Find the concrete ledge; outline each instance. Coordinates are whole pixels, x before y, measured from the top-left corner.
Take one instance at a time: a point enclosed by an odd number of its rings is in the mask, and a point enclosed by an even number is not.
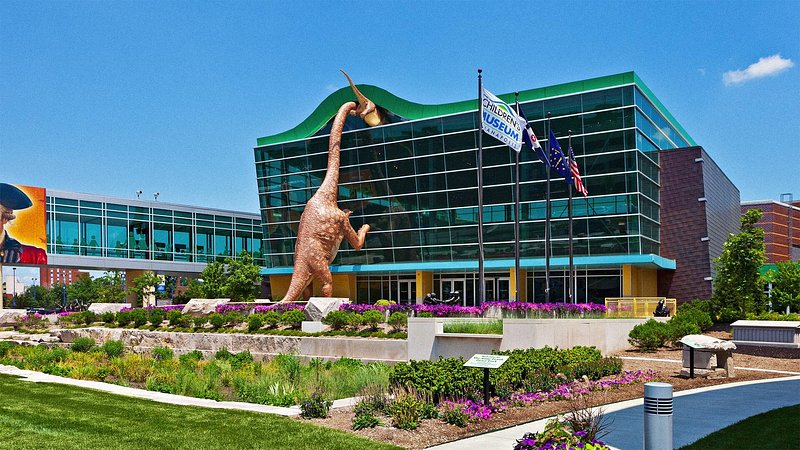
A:
[[[206,358],[224,347],[235,353],[247,350],[259,361],[267,360],[279,354],[294,354],[306,359],[314,358],[337,359],[344,357],[369,361],[392,363],[408,360],[406,340],[382,339],[334,336],[330,337],[308,337],[255,334],[221,333],[190,333],[151,331],[147,330],[93,327],[87,328],[54,330],[50,333],[60,338],[62,342],[70,343],[79,337],[91,337],[101,344],[109,340],[120,340],[134,351],[144,353],[150,352],[154,347],[165,346],[172,348],[176,354],[183,354],[195,350],[202,352]]]
[[[769,321],[747,320],[740,320],[731,324],[733,332],[733,341],[736,345],[763,346],[791,348],[800,348],[800,322],[796,321]]]

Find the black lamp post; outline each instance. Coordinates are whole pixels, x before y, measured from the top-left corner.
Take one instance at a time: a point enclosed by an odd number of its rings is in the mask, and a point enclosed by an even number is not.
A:
[[[16,288],[16,267],[14,267],[13,269],[12,267],[13,275],[13,293],[12,308],[16,308],[16,295],[17,297]]]

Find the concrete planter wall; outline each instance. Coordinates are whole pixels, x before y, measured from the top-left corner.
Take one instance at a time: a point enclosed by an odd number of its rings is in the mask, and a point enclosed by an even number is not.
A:
[[[408,325],[408,359],[436,359],[440,356],[468,358],[477,353],[490,353],[494,350],[504,350],[549,347],[570,348],[576,346],[595,346],[605,354],[629,348],[628,335],[634,326],[645,322],[649,319],[503,319],[503,335],[452,334],[443,332],[444,322],[477,322],[494,320],[482,318],[409,318]]]
[[[761,346],[791,348],[800,348],[800,321],[771,321],[749,320],[739,320],[731,324],[733,331],[733,342],[738,346],[742,345],[747,346]]]
[[[101,344],[109,340],[120,340],[135,352],[149,353],[153,347],[164,346],[171,347],[178,355],[199,349],[207,358],[223,347],[234,353],[246,350],[251,352],[255,360],[267,360],[279,354],[295,354],[307,359],[313,358],[334,359],[345,357],[370,361],[380,361],[391,363],[407,360],[407,345],[405,340],[351,338],[338,336],[334,337],[304,337],[250,334],[222,333],[191,333],[151,331],[145,330],[93,327],[89,328],[55,330],[51,332],[67,344],[79,337],[91,337]]]

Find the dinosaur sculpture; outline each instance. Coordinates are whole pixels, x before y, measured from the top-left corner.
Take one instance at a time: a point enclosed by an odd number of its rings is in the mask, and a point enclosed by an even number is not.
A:
[[[364,223],[356,233],[349,221],[351,211],[340,209],[337,204],[342,130],[348,115],[358,115],[369,127],[381,124],[384,120],[375,104],[364,96],[356,87],[348,75],[342,70],[359,102],[346,102],[339,109],[334,118],[329,138],[328,163],[325,177],[319,188],[307,203],[301,216],[295,249],[295,257],[294,268],[290,284],[282,302],[295,302],[302,294],[306,300],[311,295],[306,289],[315,277],[322,281],[322,292],[325,297],[331,297],[333,289],[332,278],[329,267],[335,256],[343,239],[347,240],[356,251],[363,247],[370,225]]]

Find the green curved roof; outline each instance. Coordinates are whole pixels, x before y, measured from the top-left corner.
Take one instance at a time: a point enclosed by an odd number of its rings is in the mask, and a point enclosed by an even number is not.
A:
[[[697,145],[694,141],[651,91],[633,71],[623,73],[528,90],[519,92],[519,101],[524,102],[623,85],[636,84],[645,95],[691,145]],[[477,99],[434,105],[420,104],[403,99],[377,86],[359,84],[358,87],[364,95],[378,105],[401,117],[411,120],[421,119],[478,110]],[[292,129],[274,135],[258,138],[256,146],[263,146],[308,138],[325,126],[344,102],[357,101],[349,85],[336,91],[330,95],[303,121]],[[514,102],[514,93],[498,95],[503,101]]]

